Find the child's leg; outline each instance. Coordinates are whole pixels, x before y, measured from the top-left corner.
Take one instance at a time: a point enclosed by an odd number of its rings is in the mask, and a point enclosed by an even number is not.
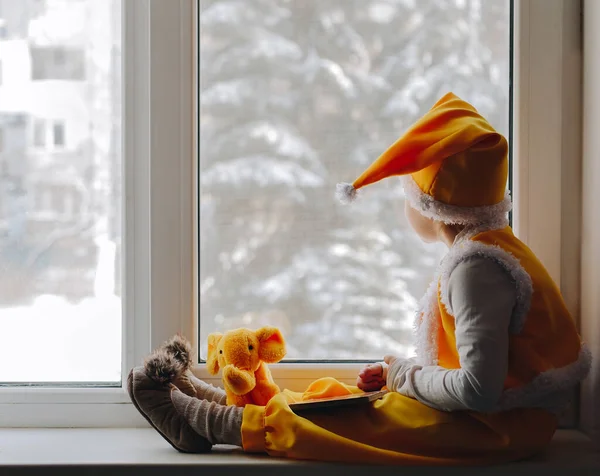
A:
[[[243,408],[235,406],[228,406],[191,397],[183,393],[177,389],[174,389],[171,394],[172,401],[179,414],[183,416],[187,423],[202,436],[206,438],[213,444],[228,444],[238,446],[242,446],[242,437],[241,430],[242,424]]]
[[[195,377],[191,370],[188,370],[179,377],[174,380],[174,385],[187,395],[212,402],[222,405],[226,404],[227,397],[224,390],[207,383]],[[184,388],[189,388],[193,388],[193,393],[184,391]]]
[[[388,394],[385,398],[371,405],[350,407],[326,413],[319,412],[298,416],[291,411],[284,396],[278,394],[265,408],[249,405],[244,408],[225,406],[190,397],[175,389],[170,394],[170,406],[183,418],[175,421],[192,429],[212,443],[240,445],[248,452],[266,452],[272,455],[300,459],[368,464],[441,465],[459,465],[490,464],[517,460],[531,456],[545,447],[555,431],[556,421],[554,417],[542,411],[531,410],[493,416],[475,415],[464,412],[449,413],[436,411],[414,400],[395,393]]]
[[[464,412],[440,412],[399,394],[393,392],[371,405],[349,407],[330,412],[305,413],[301,417],[293,413],[282,394],[273,398],[266,407],[247,406],[244,411],[242,427],[243,449],[250,452],[266,452],[272,455],[300,459],[367,464],[434,465],[459,465],[492,464],[517,460],[532,456],[549,444],[556,427],[556,419],[550,414],[535,410],[491,416],[475,415]]]

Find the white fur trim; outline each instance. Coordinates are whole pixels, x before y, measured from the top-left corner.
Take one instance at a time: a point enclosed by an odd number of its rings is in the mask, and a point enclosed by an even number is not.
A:
[[[519,334],[523,327],[530,308],[533,291],[532,279],[515,257],[500,247],[486,244],[468,239],[463,239],[455,243],[444,259],[441,268],[440,275],[441,279],[440,286],[441,301],[449,314],[453,316],[449,295],[449,280],[451,274],[459,263],[470,257],[479,256],[491,259],[499,264],[508,272],[515,282],[517,290],[516,303],[510,323],[510,333]]]
[[[428,366],[437,365],[438,359],[438,354],[437,337],[440,319],[439,314],[438,292],[439,274],[434,279],[430,284],[425,294],[420,301],[418,310],[415,321],[415,334],[417,358],[419,364],[423,366]]]
[[[472,207],[463,207],[447,204],[436,200],[431,196],[422,191],[411,176],[403,176],[403,183],[406,196],[411,206],[426,217],[449,224],[467,225],[488,224],[492,222],[501,224],[506,223],[495,228],[502,228],[508,224],[507,214],[512,208],[512,204],[509,191],[507,191],[503,200],[496,204],[488,206]]]
[[[340,202],[344,204],[348,204],[354,201],[357,195],[357,191],[352,184],[348,183],[340,183],[336,185],[336,196]]]
[[[584,343],[576,361],[563,367],[542,372],[530,382],[522,386],[505,390],[495,411],[505,411],[513,408],[534,407],[540,407],[558,411],[564,402],[564,395],[587,376],[591,368],[592,356],[588,347]]]

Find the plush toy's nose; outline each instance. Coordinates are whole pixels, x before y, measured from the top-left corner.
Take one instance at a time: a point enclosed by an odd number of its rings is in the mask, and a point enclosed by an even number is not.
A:
[[[226,388],[237,395],[244,395],[253,390],[256,384],[255,376],[253,372],[246,370],[240,369],[232,365],[226,365],[223,369],[223,381]]]

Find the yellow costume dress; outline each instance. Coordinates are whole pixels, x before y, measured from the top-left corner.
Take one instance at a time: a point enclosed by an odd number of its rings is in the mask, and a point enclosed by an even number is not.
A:
[[[422,302],[416,323],[417,360],[399,360],[393,374],[402,376],[402,386],[370,405],[341,408],[328,412],[297,415],[289,408],[289,401],[345,394],[360,391],[330,378],[315,381],[303,394],[285,391],[275,397],[264,407],[249,405],[244,408],[242,427],[243,450],[299,459],[375,464],[440,465],[490,464],[517,460],[528,457],[543,449],[550,441],[557,427],[557,416],[574,388],[589,373],[591,354],[581,342],[574,323],[554,282],[532,251],[513,234],[506,217],[511,205],[506,189],[508,171],[507,142],[473,107],[452,94],[448,94],[381,156],[352,184],[338,185],[339,198],[351,202],[360,188],[393,175],[403,176],[405,193],[410,205],[426,217],[464,227],[439,267],[438,273]],[[507,371],[500,399],[485,412],[468,410],[445,411],[428,404],[422,381],[432,369],[443,372],[459,371],[465,364],[458,347],[454,316],[448,289],[448,280],[457,265],[473,257],[484,257],[499,265],[514,281],[516,300],[508,329]]]

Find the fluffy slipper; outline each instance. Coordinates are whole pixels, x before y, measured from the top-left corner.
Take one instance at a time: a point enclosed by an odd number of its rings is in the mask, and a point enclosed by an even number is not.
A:
[[[192,365],[192,348],[190,343],[182,336],[176,335],[163,344],[161,348],[155,354],[162,354],[168,358],[171,357],[177,367],[172,382],[177,388],[185,394],[192,397],[197,397],[197,392],[190,378],[190,369]],[[149,367],[149,361],[146,361],[146,366]]]
[[[168,378],[168,371],[172,367],[170,362],[165,362],[163,370],[167,370],[166,374],[157,373],[151,378],[147,373],[147,367],[136,367],[128,375],[127,389],[133,404],[142,415],[158,432],[164,438],[178,451],[186,453],[205,453],[210,451],[212,447],[211,443],[205,438],[196,433],[175,408],[171,398],[171,385]]]
[[[180,335],[175,335],[167,341],[148,358],[145,362],[146,369],[148,375],[160,382],[170,382],[182,392],[189,396],[216,402],[222,404],[226,404],[226,395],[224,390],[202,381],[194,376],[191,369],[193,365],[193,352],[192,347],[188,340]]]

